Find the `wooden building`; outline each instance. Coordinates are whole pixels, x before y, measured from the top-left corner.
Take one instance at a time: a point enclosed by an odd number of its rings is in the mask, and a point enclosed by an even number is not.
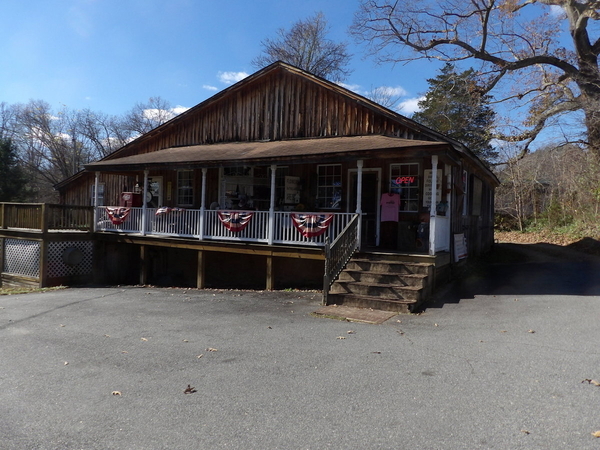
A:
[[[62,205],[94,205],[94,262],[106,282],[135,282],[176,285],[277,288],[322,286],[328,302],[368,305],[379,297],[376,307],[400,310],[425,298],[435,283],[443,279],[454,262],[488,250],[493,242],[493,196],[498,180],[467,147],[340,86],[279,61],[259,71],[137,139],[57,186]],[[392,271],[393,278],[368,274],[380,271]],[[414,276],[400,277],[402,271]]]

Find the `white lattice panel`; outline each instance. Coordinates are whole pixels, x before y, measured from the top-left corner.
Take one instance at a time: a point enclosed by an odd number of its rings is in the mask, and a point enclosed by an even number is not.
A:
[[[3,272],[12,274],[37,278],[39,277],[39,267],[41,246],[41,242],[28,240],[10,239],[6,238],[4,248],[4,263]]]
[[[93,264],[93,243],[90,241],[68,241],[66,242],[49,242],[47,251],[48,277],[52,278],[76,275],[88,275],[92,274]],[[69,258],[68,255],[73,253],[72,249],[76,249],[80,252],[76,258]]]

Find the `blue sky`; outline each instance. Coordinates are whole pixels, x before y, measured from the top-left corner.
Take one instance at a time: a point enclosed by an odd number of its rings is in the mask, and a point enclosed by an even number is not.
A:
[[[10,104],[25,103],[32,99],[45,101],[55,108],[84,109],[118,115],[126,112],[139,102],[145,102],[151,97],[160,97],[175,106],[191,107],[230,85],[241,74],[255,72],[250,61],[261,52],[260,41],[269,37],[274,38],[278,28],[289,29],[292,24],[319,11],[324,13],[331,28],[329,37],[336,41],[347,41],[353,54],[352,65],[353,73],[346,81],[347,86],[362,94],[376,87],[385,86],[397,89],[404,101],[412,102],[427,90],[426,79],[435,76],[438,65],[425,62],[415,62],[407,66],[397,65],[376,66],[372,60],[364,58],[364,47],[356,45],[347,33],[357,7],[355,0],[91,0],[3,0],[0,6],[0,101]],[[411,107],[401,112],[410,116]]]

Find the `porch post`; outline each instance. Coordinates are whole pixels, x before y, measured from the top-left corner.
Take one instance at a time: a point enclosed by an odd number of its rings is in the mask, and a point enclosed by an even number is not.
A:
[[[357,195],[356,212],[359,216],[357,233],[358,235],[358,240],[359,250],[361,250],[362,244],[362,180],[364,160],[357,160]]]
[[[141,229],[142,227],[141,233],[143,237],[146,233],[146,223],[147,219],[146,217],[147,209],[146,194],[148,191],[148,176],[149,172],[146,168],[146,170],[144,170],[144,186],[142,196],[142,218]]]
[[[206,205],[205,207],[206,199],[206,182],[207,168],[202,168],[202,181],[201,196],[200,223],[200,227],[199,240],[203,240],[204,233],[205,215]]]
[[[436,241],[435,243],[436,229],[436,212],[437,200],[436,195],[437,179],[438,157],[437,155],[432,155],[431,161],[432,163],[431,197],[430,214],[430,222],[429,245],[429,255],[433,256],[435,255]]]
[[[94,205],[93,218],[93,231],[95,232],[97,231],[98,213],[97,209],[98,207],[98,198],[99,180],[100,172],[96,171],[95,173],[94,192],[93,207]]]
[[[277,166],[273,164],[271,167],[271,181],[270,200],[270,204],[268,222],[268,228],[267,233],[268,245],[272,245],[274,237],[275,209],[275,200],[276,178],[276,172]]]

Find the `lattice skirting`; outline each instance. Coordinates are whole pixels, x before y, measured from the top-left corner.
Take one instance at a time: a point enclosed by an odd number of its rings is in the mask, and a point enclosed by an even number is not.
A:
[[[11,239],[4,239],[4,248],[2,249],[4,253],[4,263],[3,272],[7,273],[35,278],[39,277],[40,258],[41,250],[41,242],[29,240]]]
[[[48,274],[48,278],[52,278],[72,276],[91,275],[93,270],[93,243],[90,241],[67,241],[65,242],[49,242],[47,252]]]

